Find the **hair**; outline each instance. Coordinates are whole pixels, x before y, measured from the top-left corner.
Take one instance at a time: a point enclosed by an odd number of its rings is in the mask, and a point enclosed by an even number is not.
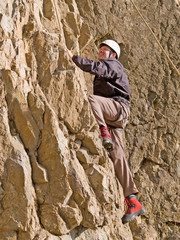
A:
[[[116,55],[115,59],[116,58],[117,60],[117,53],[113,50],[110,48],[111,50],[109,56],[109,58],[111,54],[115,53]]]

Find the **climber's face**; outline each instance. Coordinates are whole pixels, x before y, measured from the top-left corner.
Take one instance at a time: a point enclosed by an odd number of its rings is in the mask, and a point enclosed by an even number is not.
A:
[[[111,49],[107,46],[101,46],[103,47],[99,48],[98,56],[98,60],[105,60],[109,58],[109,53],[110,55]]]
[[[109,47],[105,45],[99,48],[98,56],[98,60],[105,60],[109,58],[110,57],[116,57],[116,53],[112,52],[110,47]]]

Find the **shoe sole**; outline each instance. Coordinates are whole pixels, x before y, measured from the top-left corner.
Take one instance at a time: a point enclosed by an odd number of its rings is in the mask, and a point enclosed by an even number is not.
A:
[[[104,147],[107,151],[111,151],[115,148],[113,148],[113,143],[109,142],[103,141],[103,145]]]
[[[125,224],[132,221],[138,216],[143,215],[145,213],[145,209],[143,206],[142,209],[132,215],[132,217],[127,220],[129,221],[123,221],[125,222],[122,221],[123,224]]]

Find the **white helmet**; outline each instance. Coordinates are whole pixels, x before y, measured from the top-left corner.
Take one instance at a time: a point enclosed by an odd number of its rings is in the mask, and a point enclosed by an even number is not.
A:
[[[119,58],[120,54],[120,47],[118,43],[113,40],[107,40],[103,41],[100,45],[101,48],[102,45],[106,45],[110,47],[117,55],[117,60]]]

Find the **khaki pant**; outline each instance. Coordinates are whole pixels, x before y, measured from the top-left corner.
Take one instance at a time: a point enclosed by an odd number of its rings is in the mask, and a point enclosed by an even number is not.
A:
[[[99,126],[103,125],[104,126],[110,126],[110,131],[113,143],[114,150],[110,152],[110,155],[114,165],[116,175],[118,179],[122,186],[124,192],[124,196],[127,197],[128,195],[138,193],[138,191],[134,182],[127,162],[125,156],[123,142],[122,133],[122,129],[126,126],[130,112],[128,107],[123,103],[120,103],[111,98],[105,98],[100,96],[94,95],[89,95],[88,99],[91,105],[92,110],[95,117]]]

